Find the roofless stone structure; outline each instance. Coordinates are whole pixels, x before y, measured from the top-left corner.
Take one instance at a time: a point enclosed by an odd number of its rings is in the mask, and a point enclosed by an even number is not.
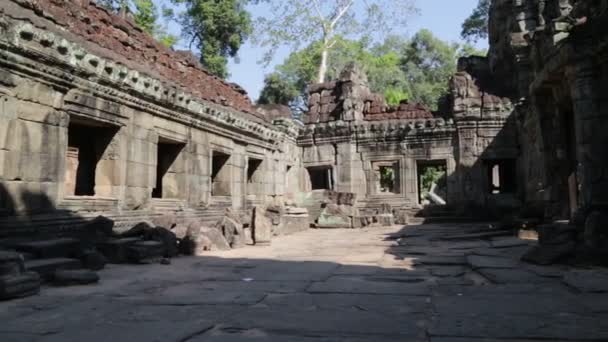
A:
[[[16,249],[40,258],[61,256],[73,258],[35,270],[42,274],[77,263],[99,260],[100,254],[114,262],[139,261],[154,257],[196,253],[212,248],[234,248],[247,244],[269,245],[272,236],[307,229],[310,224],[320,228],[357,228],[370,225],[406,224],[411,215],[448,215],[471,218],[521,217],[527,224],[544,221],[552,224],[541,229],[544,243],[527,254],[526,259],[546,264],[572,253],[580,241],[597,250],[604,248],[608,195],[608,163],[604,149],[608,144],[608,116],[605,92],[608,81],[607,1],[533,1],[493,0],[491,11],[489,56],[462,58],[450,83],[450,92],[437,113],[411,102],[389,107],[381,95],[370,92],[365,74],[352,65],[335,81],[309,87],[309,110],[299,123],[281,106],[254,106],[241,88],[208,74],[191,53],[171,51],[158,43],[129,20],[109,13],[88,0],[7,0],[0,10],[0,248]],[[19,263],[19,257],[9,256],[6,262]]]

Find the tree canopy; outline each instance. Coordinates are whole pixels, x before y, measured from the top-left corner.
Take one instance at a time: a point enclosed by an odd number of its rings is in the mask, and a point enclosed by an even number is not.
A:
[[[489,13],[491,4],[491,0],[479,0],[477,7],[473,11],[471,15],[466,19],[462,25],[461,37],[466,40],[470,42],[475,42],[481,39],[486,39],[488,36],[488,31]]]
[[[485,54],[485,52],[477,51],[470,46],[444,42],[436,37],[428,30],[421,30],[409,39],[396,36],[388,36],[382,43],[371,43],[367,39],[351,40],[338,37],[335,47],[330,54],[331,64],[328,65],[327,80],[336,79],[346,64],[354,61],[367,73],[371,90],[383,94],[389,104],[396,104],[405,99],[415,102],[419,102],[431,109],[436,109],[439,99],[448,92],[448,80],[456,71],[457,59],[466,54]],[[278,103],[291,106],[295,111],[304,111],[303,105],[306,101],[306,87],[311,83],[315,83],[317,66],[321,56],[321,43],[315,42],[303,49],[292,53],[283,64],[277,66],[266,78],[258,103]]]
[[[372,39],[382,38],[393,29],[399,29],[404,27],[408,17],[414,10],[411,0],[310,0],[306,1],[296,0],[261,0],[257,2],[265,3],[269,8],[270,17],[262,17],[257,20],[255,39],[260,45],[268,49],[264,59],[268,63],[279,46],[290,45],[294,51],[306,46],[313,44],[318,48],[320,57],[316,66],[316,77],[317,82],[323,82],[327,76],[330,53],[342,38],[355,39],[367,38]]]
[[[222,78],[229,77],[227,66],[229,57],[236,57],[241,46],[252,32],[252,22],[250,14],[245,7],[249,0],[172,0],[173,4],[185,5],[185,11],[177,15],[177,21],[181,24],[183,37],[189,42],[190,49],[194,46],[200,51],[200,61],[210,72]]]

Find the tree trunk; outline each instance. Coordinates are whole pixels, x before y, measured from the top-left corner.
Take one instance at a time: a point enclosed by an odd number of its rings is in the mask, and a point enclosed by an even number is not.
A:
[[[319,68],[318,78],[317,79],[318,83],[322,83],[325,82],[325,77],[327,72],[328,64],[328,57],[329,49],[327,45],[327,43],[325,43],[323,47],[322,53],[321,56],[321,60]]]

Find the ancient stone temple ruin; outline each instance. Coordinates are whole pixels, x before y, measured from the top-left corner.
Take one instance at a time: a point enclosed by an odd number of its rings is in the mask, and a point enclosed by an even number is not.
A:
[[[407,224],[410,217],[440,215],[460,218],[498,220],[506,217],[547,224],[538,231],[560,242],[536,247],[526,258],[536,262],[551,262],[578,249],[579,242],[596,249],[604,247],[608,199],[608,159],[603,150],[608,144],[608,108],[605,92],[608,81],[607,1],[568,1],[494,0],[491,7],[489,56],[462,58],[449,86],[450,91],[435,113],[409,102],[389,107],[381,95],[370,92],[365,74],[355,66],[347,67],[336,81],[309,86],[309,107],[301,122],[292,118],[290,111],[280,106],[254,106],[242,88],[214,77],[204,70],[191,53],[169,50],[144,33],[129,18],[113,15],[88,0],[7,0],[0,7],[0,249],[27,253],[26,263],[13,252],[3,252],[0,263],[17,264],[17,275],[33,270],[44,277],[58,270],[85,264],[134,261],[185,254],[199,254],[208,249],[270,244],[273,235],[292,233],[310,228],[357,228],[373,225]],[[11,297],[4,287],[0,286],[0,296]],[[35,275],[23,281],[37,284]]]

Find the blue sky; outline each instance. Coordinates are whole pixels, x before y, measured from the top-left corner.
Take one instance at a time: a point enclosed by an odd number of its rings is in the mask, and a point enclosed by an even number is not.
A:
[[[477,5],[478,0],[417,0],[416,5],[420,11],[418,15],[413,16],[406,31],[393,33],[410,36],[417,31],[424,28],[431,30],[435,35],[444,40],[451,41],[460,41],[460,34],[461,24]],[[289,48],[284,48],[277,52],[273,61],[267,68],[257,63],[262,57],[264,50],[247,43],[239,50],[239,64],[231,60],[229,70],[231,74],[230,81],[237,83],[247,90],[252,100],[256,100],[263,86],[264,76],[273,70],[273,66],[282,62],[289,53]],[[254,17],[264,15],[264,7],[252,6],[251,10]],[[483,48],[487,47],[485,42],[479,42],[478,47]],[[178,30],[172,24],[171,31]]]

